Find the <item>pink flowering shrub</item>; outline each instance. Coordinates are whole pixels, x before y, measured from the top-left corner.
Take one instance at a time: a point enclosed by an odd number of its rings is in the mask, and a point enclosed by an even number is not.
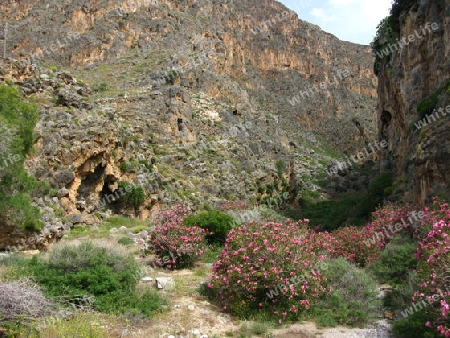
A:
[[[223,252],[219,255],[219,261],[214,264],[211,281],[208,286],[219,300],[223,308],[242,318],[247,318],[256,312],[261,311],[272,314],[279,320],[298,318],[301,312],[309,308],[311,302],[326,291],[325,278],[320,272],[319,263],[323,258],[316,254],[307,241],[312,232],[307,229],[307,221],[292,222],[288,220],[281,224],[272,222],[264,224],[250,223],[231,230],[227,238]]]
[[[223,211],[236,210],[243,210],[247,208],[248,207],[248,203],[245,201],[239,200],[235,200],[237,201],[228,201],[224,203],[219,206],[219,210]]]
[[[442,335],[446,337],[450,337],[450,208],[448,203],[441,203],[435,201],[432,208],[426,208],[426,224],[423,226],[430,231],[421,239],[416,253],[416,257],[419,261],[417,271],[420,280],[419,289],[414,295],[412,301],[416,303],[426,304],[426,311],[428,315],[428,320],[425,324],[429,327],[434,327]]]
[[[348,261],[353,263],[358,266],[363,267],[367,265],[370,262],[374,261],[380,252],[384,247],[384,242],[379,245],[367,245],[366,238],[373,236],[374,232],[370,227],[345,227],[333,231],[332,235],[334,238],[334,250],[330,256],[334,258],[343,257]]]
[[[343,227],[326,234],[321,233],[318,238],[326,236],[326,242],[331,244],[327,254],[333,258],[344,257],[349,261],[354,263],[358,266],[363,267],[376,261],[381,253],[392,238],[398,233],[402,233],[410,237],[416,236],[425,219],[418,218],[417,213],[415,218],[410,215],[415,210],[410,207],[399,207],[389,204],[376,210],[372,215],[372,220],[368,225],[361,227]],[[322,240],[318,240],[319,244]]]
[[[172,209],[158,212],[154,220],[155,226],[154,230],[148,235],[144,245],[144,250],[148,251],[155,255],[155,264],[170,269],[177,269],[191,266],[200,259],[207,247],[205,239],[206,231],[196,226],[183,226],[183,220],[192,212],[181,203]]]

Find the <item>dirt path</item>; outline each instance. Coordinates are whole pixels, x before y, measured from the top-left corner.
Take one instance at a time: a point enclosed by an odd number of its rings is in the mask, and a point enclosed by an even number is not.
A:
[[[175,281],[175,286],[172,290],[162,291],[169,299],[168,310],[154,318],[150,327],[140,329],[134,337],[150,337],[167,338],[171,336],[178,338],[194,338],[248,337],[299,338],[319,337],[326,338],[389,338],[389,324],[386,320],[382,320],[372,327],[363,329],[339,327],[328,329],[320,329],[312,322],[291,325],[278,329],[271,329],[265,334],[259,336],[246,333],[242,335],[242,322],[220,311],[220,309],[198,293],[200,283],[208,281],[211,266],[203,265],[192,270],[185,270],[169,272],[154,271],[149,273],[149,277],[172,277]]]
[[[331,338],[386,338],[391,337],[390,333],[389,323],[384,320],[376,323],[373,328],[368,328],[364,329],[339,327],[328,329],[318,329],[314,322],[309,322],[301,324],[295,324],[286,329],[276,330],[273,331],[274,337],[279,338],[308,338],[312,337]]]

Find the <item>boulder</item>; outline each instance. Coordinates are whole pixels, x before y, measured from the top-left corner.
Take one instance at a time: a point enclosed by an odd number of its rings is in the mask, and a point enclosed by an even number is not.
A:
[[[156,287],[157,289],[168,290],[172,290],[175,286],[175,282],[173,278],[171,277],[157,277],[155,280]]]

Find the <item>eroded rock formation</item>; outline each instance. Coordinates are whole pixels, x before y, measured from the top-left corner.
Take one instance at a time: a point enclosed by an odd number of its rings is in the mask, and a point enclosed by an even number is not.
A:
[[[450,78],[449,46],[450,32],[449,1],[431,0],[414,6],[400,17],[400,38],[415,39],[397,51],[393,48],[394,52],[382,58],[378,89],[379,100],[378,117],[379,137],[388,140],[390,146],[383,154],[381,165],[382,170],[391,169],[396,173],[399,187],[397,193],[407,201],[421,203],[439,194],[449,196],[450,168],[450,113],[439,113],[434,118],[432,112],[421,116],[418,112],[418,104],[444,86],[448,86]],[[436,101],[435,110],[444,109],[450,104],[449,88],[445,88]],[[426,121],[425,127],[417,122]]]

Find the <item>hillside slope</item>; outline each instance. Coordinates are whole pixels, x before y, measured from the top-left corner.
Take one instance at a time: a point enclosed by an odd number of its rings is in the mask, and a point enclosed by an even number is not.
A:
[[[36,155],[27,162],[29,170],[40,179],[48,179],[58,191],[58,200],[70,223],[79,222],[96,223],[99,215],[106,210],[145,217],[153,210],[186,198],[196,204],[213,203],[231,199],[258,201],[274,199],[281,193],[290,192],[292,202],[305,187],[316,189],[315,183],[326,176],[325,167],[335,158],[354,154],[376,138],[375,93],[376,79],[372,70],[373,59],[370,48],[342,41],[301,20],[284,6],[274,1],[152,1],[144,0],[122,1],[51,1],[44,4],[39,1],[27,0],[0,5],[0,20],[9,24],[8,55],[18,59],[29,59],[32,63],[10,61],[3,66],[3,79],[21,84],[23,92],[41,102],[41,116],[36,131],[41,136],[36,144]],[[132,206],[123,201],[112,201],[122,181],[146,187],[145,202]]]

